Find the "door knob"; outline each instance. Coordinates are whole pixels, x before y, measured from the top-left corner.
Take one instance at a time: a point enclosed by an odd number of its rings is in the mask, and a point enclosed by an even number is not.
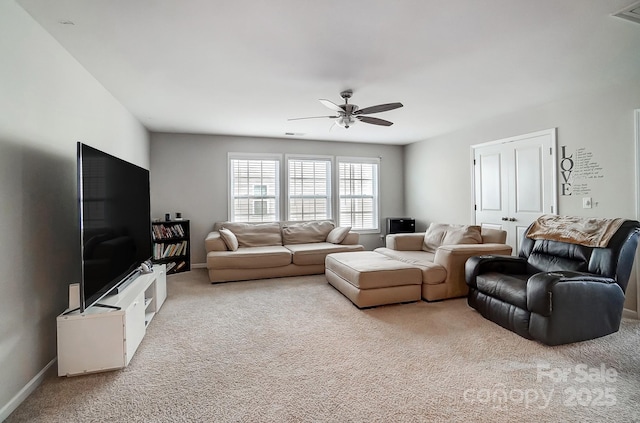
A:
[[[501,220],[503,221],[507,221],[510,219],[506,217],[502,217]]]
[[[512,218],[514,217],[507,219],[512,222],[515,222],[516,220],[516,218]]]

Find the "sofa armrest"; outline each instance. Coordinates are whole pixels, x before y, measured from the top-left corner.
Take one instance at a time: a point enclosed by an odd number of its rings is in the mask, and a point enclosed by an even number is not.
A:
[[[553,305],[553,294],[555,286],[559,284],[568,284],[573,283],[577,285],[576,288],[582,291],[583,293],[592,292],[594,295],[588,295],[589,298],[598,298],[605,299],[605,297],[599,289],[599,285],[614,285],[618,288],[616,281],[612,278],[587,273],[572,271],[556,271],[552,272],[543,272],[532,275],[527,282],[527,307],[529,311],[537,313],[544,316],[551,316]],[[575,297],[565,299],[571,302],[577,298]],[[560,300],[565,301],[556,297],[556,302]],[[569,306],[568,304],[563,304],[562,307]]]
[[[442,266],[447,270],[447,280],[458,281],[464,286],[465,274],[465,263],[470,257],[488,254],[503,254],[507,255],[511,253],[511,246],[504,244],[457,244],[455,245],[444,245],[437,248],[434,257],[434,263]]]
[[[425,232],[419,233],[406,233],[390,234],[386,235],[386,248],[399,251],[418,251],[422,250],[424,240]]]
[[[211,231],[205,239],[205,249],[207,253],[214,251],[228,251],[225,243],[221,237],[219,231]]]

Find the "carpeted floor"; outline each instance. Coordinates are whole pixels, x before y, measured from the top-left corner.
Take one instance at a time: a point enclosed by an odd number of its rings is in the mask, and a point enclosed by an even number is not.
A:
[[[360,310],[318,276],[209,285],[205,270],[200,269],[169,277],[167,302],[148,328],[146,336],[127,369],[71,378],[50,377],[8,418],[7,422],[433,422],[445,421],[476,422],[576,422],[592,421],[631,422],[640,420],[640,322],[625,319],[620,332],[597,340],[551,348],[522,338],[482,318],[461,299],[430,303],[422,302]]]

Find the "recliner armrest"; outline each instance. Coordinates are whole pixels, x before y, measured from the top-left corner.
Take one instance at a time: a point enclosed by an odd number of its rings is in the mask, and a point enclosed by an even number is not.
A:
[[[490,272],[518,274],[523,274],[527,273],[527,263],[525,259],[508,255],[477,255],[469,258],[465,264],[465,278],[468,286],[477,287],[476,282],[476,277],[480,274]]]
[[[408,233],[388,234],[386,237],[386,248],[399,251],[418,251],[422,250],[424,240],[425,232],[419,233]]]
[[[528,279],[527,286],[527,307],[529,311],[537,313],[544,316],[550,316],[553,308],[553,290],[555,286],[560,283],[580,283],[583,285],[580,289],[589,290],[589,284],[601,285],[599,284],[617,284],[617,282],[612,278],[582,272],[570,271],[557,271],[553,272],[541,272],[533,275]]]

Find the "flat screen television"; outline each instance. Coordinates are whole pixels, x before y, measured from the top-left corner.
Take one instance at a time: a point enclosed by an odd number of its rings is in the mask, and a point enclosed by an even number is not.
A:
[[[81,257],[80,312],[83,312],[119,286],[129,283],[139,275],[140,264],[150,259],[152,254],[149,178],[149,171],[145,169],[80,142],[77,145],[78,204],[81,244]]]

